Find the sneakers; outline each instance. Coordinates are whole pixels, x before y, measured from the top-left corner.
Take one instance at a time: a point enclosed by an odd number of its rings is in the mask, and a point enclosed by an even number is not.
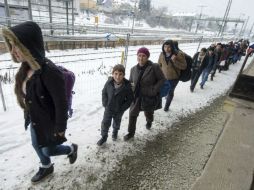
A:
[[[97,143],[98,146],[102,146],[107,140],[107,138],[106,137],[102,137]]]
[[[112,140],[115,141],[117,140],[118,135],[118,131],[113,131],[112,136]]]
[[[53,163],[49,168],[45,168],[39,167],[39,171],[32,177],[31,182],[34,183],[40,182],[40,181],[44,179],[55,171],[54,170]]]
[[[204,89],[203,85],[200,85],[200,88],[203,89]]]
[[[73,147],[73,149],[72,153],[68,155],[70,165],[71,164],[73,164],[76,160],[77,159],[77,155],[78,145],[73,143],[71,146]]]
[[[191,85],[190,90],[192,92],[194,92],[194,89]]]
[[[124,136],[124,141],[127,141],[134,137],[134,134],[128,133],[128,134]]]
[[[146,125],[146,129],[150,130],[152,125],[152,122],[147,122]]]

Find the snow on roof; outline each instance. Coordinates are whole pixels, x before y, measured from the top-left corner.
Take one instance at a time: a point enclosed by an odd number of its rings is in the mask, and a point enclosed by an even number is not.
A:
[[[193,17],[197,15],[197,13],[193,13],[183,12],[176,12],[178,13],[173,13],[172,16],[177,17]]]

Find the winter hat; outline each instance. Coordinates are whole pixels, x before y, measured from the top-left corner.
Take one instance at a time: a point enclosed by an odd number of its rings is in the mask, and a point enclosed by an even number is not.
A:
[[[140,52],[141,53],[145,54],[148,58],[150,57],[150,53],[148,49],[144,47],[140,48],[137,52],[137,56]]]

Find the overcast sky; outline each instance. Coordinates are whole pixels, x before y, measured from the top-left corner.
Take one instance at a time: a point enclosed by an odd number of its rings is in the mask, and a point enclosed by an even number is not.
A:
[[[203,14],[211,15],[214,16],[218,15],[218,17],[223,17],[228,3],[228,0],[151,0],[153,6],[156,7],[160,7],[165,6],[167,7],[169,12],[173,13],[178,12],[195,12],[199,14],[201,9],[201,5],[207,6],[203,8]],[[229,13],[229,17],[235,18],[239,18],[240,17],[246,20],[249,15],[250,17],[249,21],[246,29],[250,29],[254,22],[254,0],[232,0],[232,3],[231,8]]]

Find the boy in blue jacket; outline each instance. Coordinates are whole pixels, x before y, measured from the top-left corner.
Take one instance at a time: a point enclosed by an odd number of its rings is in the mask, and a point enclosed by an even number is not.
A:
[[[102,145],[107,141],[109,128],[111,125],[112,118],[113,120],[113,129],[112,138],[114,141],[117,139],[118,131],[120,127],[122,117],[124,113],[130,106],[134,98],[133,93],[130,82],[126,79],[124,78],[125,74],[125,69],[123,65],[119,64],[118,64],[113,67],[112,76],[108,80],[104,86],[103,90],[102,91],[102,103],[105,108],[103,119],[101,125],[101,138],[97,143],[98,147]]]

